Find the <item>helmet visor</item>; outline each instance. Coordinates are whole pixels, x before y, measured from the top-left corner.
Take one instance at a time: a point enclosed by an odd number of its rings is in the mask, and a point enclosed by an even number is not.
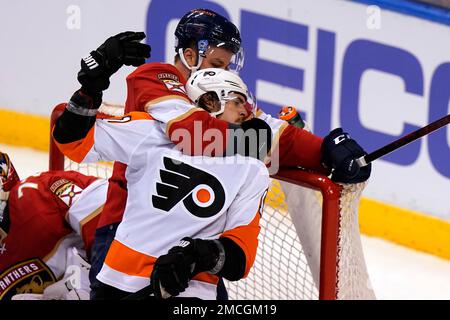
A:
[[[228,45],[224,42],[219,42],[221,43],[214,44],[209,41],[204,40],[200,40],[197,44],[197,48],[200,56],[205,58],[208,54],[212,54],[220,56],[221,54],[214,53],[220,50],[215,50],[215,48],[220,48],[226,50],[231,56],[228,55],[226,58],[222,57],[222,60],[226,60],[227,64],[222,66],[212,66],[219,68],[224,68],[227,70],[238,74],[243,67],[244,63],[244,50],[241,46],[235,53],[232,49],[234,49]]]

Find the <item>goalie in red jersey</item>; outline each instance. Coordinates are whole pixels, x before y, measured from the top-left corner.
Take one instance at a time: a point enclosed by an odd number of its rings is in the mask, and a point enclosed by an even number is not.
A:
[[[0,300],[23,300],[27,299],[40,300],[54,299],[59,300],[89,300],[89,285],[88,274],[90,266],[84,253],[90,251],[100,212],[106,199],[107,181],[72,171],[64,171],[44,172],[21,181],[7,154],[0,152]]]

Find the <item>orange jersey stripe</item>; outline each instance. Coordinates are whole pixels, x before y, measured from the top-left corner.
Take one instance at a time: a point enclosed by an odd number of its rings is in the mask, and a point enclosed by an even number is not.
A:
[[[135,111],[133,112],[128,113],[124,116],[127,116],[128,115],[132,117],[132,121],[139,120],[154,120],[154,119],[151,115],[146,112],[143,112]]]
[[[56,144],[63,154],[72,160],[78,163],[82,162],[91,149],[94,144],[95,125],[89,131],[84,138],[73,142],[62,144],[54,140]],[[111,116],[103,114],[99,114],[96,118],[106,120],[111,123],[115,123],[119,124],[137,120],[154,120],[148,113],[144,112],[131,112],[122,116]],[[52,136],[53,134],[54,126],[52,130]]]
[[[94,127],[92,127],[87,134],[83,139],[68,143],[63,144],[59,143],[54,139],[55,143],[62,153],[73,161],[80,163],[86,156],[94,144]],[[52,136],[53,134],[54,126],[52,130]]]
[[[152,256],[136,251],[116,240],[113,240],[105,260],[105,263],[111,268],[117,271],[127,274],[131,276],[150,277],[156,258]],[[203,272],[196,275],[193,279],[214,284],[218,284],[218,277],[214,275],[204,272]]]
[[[110,247],[104,262],[111,268],[117,271],[133,276],[150,277],[156,258],[152,256],[139,252],[127,246],[116,240],[113,240]]]
[[[260,227],[259,223],[260,219],[259,211],[248,225],[244,226],[240,226],[230,230],[224,232],[221,237],[226,237],[234,241],[238,245],[239,245],[244,252],[246,257],[246,265],[244,279],[248,274],[255,260],[258,243],[258,236],[260,231]]]
[[[154,120],[154,119],[151,115],[146,112],[140,111],[134,111],[125,114],[122,116],[112,116],[103,114],[99,114],[97,115],[97,119],[107,120],[110,123],[127,123],[131,121],[142,120]]]

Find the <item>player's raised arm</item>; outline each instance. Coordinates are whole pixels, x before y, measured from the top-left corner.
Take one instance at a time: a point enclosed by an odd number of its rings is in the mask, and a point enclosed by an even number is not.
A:
[[[82,87],[72,95],[63,113],[54,126],[52,134],[58,146],[65,155],[77,162],[86,161],[96,161],[104,157],[100,154],[96,154],[93,149],[94,139],[94,126],[98,109],[102,101],[102,92],[109,87],[109,78],[124,65],[138,66],[145,63],[145,58],[150,57],[150,46],[139,42],[145,38],[144,32],[137,32],[127,31],[109,38],[99,47],[81,60],[81,68],[78,74],[78,80]],[[106,158],[113,160],[120,160],[126,162],[124,155],[118,155],[106,154]],[[105,144],[112,141],[103,135],[106,140],[101,142]],[[115,122],[127,122],[122,119]],[[86,158],[91,151],[90,157]]]
[[[67,105],[66,109],[56,123],[53,129],[53,136],[56,142],[60,145],[65,145],[70,148],[63,148],[63,153],[72,148],[69,144],[74,142],[81,141],[87,137],[95,122],[97,111],[101,104],[102,100],[102,92],[108,88],[110,83],[109,79],[118,69],[124,65],[138,66],[146,62],[144,60],[150,56],[150,46],[139,42],[145,38],[144,32],[135,32],[127,31],[109,38],[98,48],[81,60],[81,68],[78,74],[78,80],[82,86],[73,95]],[[83,159],[73,159],[79,161]]]

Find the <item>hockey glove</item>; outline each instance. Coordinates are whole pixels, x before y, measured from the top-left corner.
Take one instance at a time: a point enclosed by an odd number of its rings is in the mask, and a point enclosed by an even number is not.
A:
[[[135,32],[127,31],[108,38],[100,47],[93,51],[86,57],[81,60],[81,69],[78,74],[78,80],[82,86],[83,91],[89,94],[103,91],[108,88],[110,83],[109,79],[111,75],[115,73],[118,69],[124,65],[131,65],[136,67],[145,63],[145,58],[150,58],[151,46],[139,42],[145,38],[145,32]]]
[[[160,256],[155,262],[153,271],[151,275],[151,284],[156,298],[167,298],[166,292],[171,296],[177,296],[187,288],[191,279],[200,272],[208,271],[211,273],[216,273],[220,271],[225,259],[223,248],[219,241],[211,240],[194,239],[186,237],[181,240],[179,245],[172,248],[168,251],[168,254]]]
[[[69,247],[66,251],[66,269],[62,279],[46,287],[42,294],[27,293],[14,295],[11,299],[14,300],[89,300],[90,296],[90,288],[89,275],[90,265],[78,250],[76,247]]]
[[[348,133],[343,132],[342,128],[336,128],[329,133],[324,139],[321,146],[322,158],[322,162],[325,167],[332,169],[331,179],[336,182],[349,183],[357,183],[365,181],[370,177],[371,169],[371,164],[364,167],[360,168],[356,161],[358,158],[367,154],[359,144],[350,137]]]
[[[241,128],[243,131],[243,136],[238,137],[237,146],[237,153],[244,156],[253,157],[262,161],[264,160],[271,148],[272,136],[272,132],[270,126],[264,121],[260,119],[256,118],[252,118],[252,119],[245,121],[241,124]]]

